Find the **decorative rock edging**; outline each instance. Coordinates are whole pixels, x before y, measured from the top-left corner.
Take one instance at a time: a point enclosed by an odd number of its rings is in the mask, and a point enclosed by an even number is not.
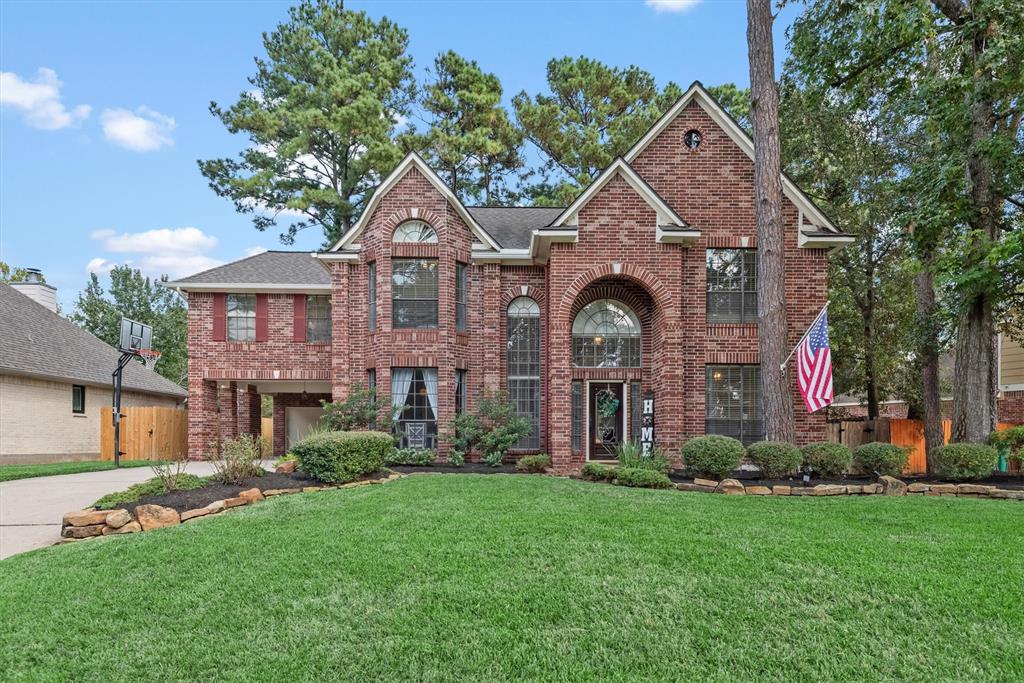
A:
[[[944,484],[906,483],[892,477],[882,476],[877,483],[858,485],[819,484],[812,487],[781,485],[772,486],[754,485],[745,486],[737,479],[726,479],[719,481],[697,478],[691,483],[679,483],[675,485],[676,490],[733,495],[814,496],[859,495],[911,496],[920,495],[938,496],[983,497],[1024,501],[1024,490],[1011,490],[999,489],[994,486],[967,483],[959,484]]]
[[[301,493],[311,493],[333,489],[347,489],[376,484],[383,484],[408,476],[396,471],[382,479],[357,481],[339,485],[312,486],[299,488],[269,489],[261,492],[257,487],[243,491],[233,498],[215,501],[202,508],[198,508],[179,513],[172,508],[151,504],[137,505],[135,517],[126,509],[103,510],[89,509],[69,512],[63,516],[61,539],[56,544],[63,544],[98,537],[147,531],[180,524],[222,512],[232,508],[250,505],[272,497]]]

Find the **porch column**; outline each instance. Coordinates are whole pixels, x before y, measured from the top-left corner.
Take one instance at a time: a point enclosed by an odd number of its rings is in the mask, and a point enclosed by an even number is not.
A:
[[[190,378],[189,387],[188,428],[188,450],[187,457],[191,460],[202,460],[214,447],[218,438],[218,419],[217,388],[215,383],[203,380],[199,378],[194,379]]]
[[[220,385],[218,392],[220,411],[220,432],[221,438],[226,439],[238,437],[239,429],[238,394],[236,382],[232,382],[228,385]]]
[[[244,389],[238,392],[238,433],[259,436],[261,431],[261,401],[254,385],[246,385]]]
[[[273,425],[272,446],[273,456],[278,457],[285,455],[286,445],[285,402],[279,398],[282,395],[275,395],[273,403]]]

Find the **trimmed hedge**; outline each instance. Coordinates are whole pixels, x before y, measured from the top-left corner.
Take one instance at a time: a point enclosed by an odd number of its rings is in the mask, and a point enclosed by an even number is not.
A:
[[[733,438],[717,435],[708,435],[691,439],[679,449],[686,468],[701,474],[723,478],[739,467],[744,454],[744,448],[741,442]]]
[[[969,443],[956,443],[935,448],[932,454],[936,472],[940,477],[956,480],[980,479],[991,474],[998,464],[998,450],[988,445]]]
[[[760,468],[763,477],[767,479],[775,479],[791,473],[798,469],[801,463],[802,455],[799,449],[794,445],[786,442],[768,441],[762,441],[750,445],[745,452],[752,462]]]
[[[615,473],[615,468],[601,463],[588,462],[583,467],[581,473],[583,478],[592,481],[610,481],[614,479]]]
[[[538,454],[524,456],[520,458],[516,465],[518,471],[530,473],[544,473],[546,469],[551,466],[551,458],[546,454]]]
[[[826,477],[834,477],[844,474],[849,468],[852,457],[852,451],[843,444],[831,442],[819,442],[806,445],[801,449],[802,457],[802,464],[810,469],[814,474]]]
[[[876,472],[880,475],[886,475],[896,477],[900,475],[906,467],[909,451],[902,447],[892,444],[877,442],[871,442],[859,446],[853,453],[854,461],[862,468],[869,473]]]
[[[672,486],[671,480],[664,473],[650,469],[626,467],[619,467],[614,472],[614,483],[622,486],[646,488],[658,488],[656,489],[669,488]]]
[[[386,464],[395,465],[425,466],[430,465],[435,461],[437,453],[435,449],[400,448],[393,451],[386,460]]]
[[[383,468],[386,460],[395,449],[392,435],[381,432],[369,431],[335,432],[316,433],[294,445],[291,450],[297,457],[301,469],[311,476],[325,483],[345,483],[375,472]]]

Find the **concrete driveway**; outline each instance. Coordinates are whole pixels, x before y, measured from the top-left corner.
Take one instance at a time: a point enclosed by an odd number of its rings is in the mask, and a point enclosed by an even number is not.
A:
[[[154,474],[148,466],[123,469],[33,478],[0,483],[0,560],[12,555],[52,544],[60,539],[61,519],[65,513],[89,506],[105,494],[125,489],[132,484],[152,478]],[[213,473],[213,467],[208,462],[193,462],[188,465],[188,472],[202,476]],[[263,463],[270,470],[270,461]]]

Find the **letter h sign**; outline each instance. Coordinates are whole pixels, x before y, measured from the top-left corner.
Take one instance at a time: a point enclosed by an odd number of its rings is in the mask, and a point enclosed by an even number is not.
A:
[[[642,398],[640,435],[641,451],[643,457],[650,457],[653,455],[654,437],[654,397],[652,392],[646,392]]]

